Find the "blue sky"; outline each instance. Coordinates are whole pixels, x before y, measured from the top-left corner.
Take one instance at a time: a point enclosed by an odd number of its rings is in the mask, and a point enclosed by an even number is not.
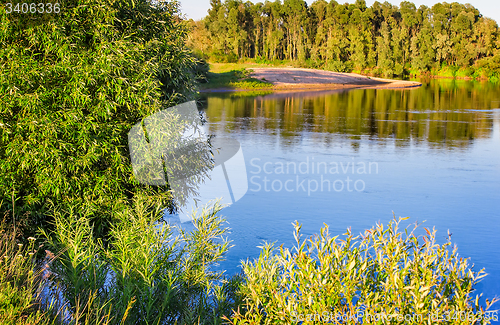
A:
[[[182,12],[189,18],[197,20],[202,18],[207,15],[207,11],[210,7],[210,0],[180,0]],[[475,7],[485,16],[493,19],[499,22],[500,20],[500,4],[498,0],[476,0],[467,2],[456,1],[462,3],[470,3]],[[408,0],[416,4],[417,8],[421,5],[431,6],[442,1],[430,0]],[[342,3],[346,2],[354,4],[355,0],[351,0],[347,1],[337,0],[337,2]],[[399,5],[400,1],[389,0],[389,2],[395,5]],[[366,0],[368,6],[371,6],[375,0]],[[305,0],[309,5],[314,0]],[[453,0],[449,0],[448,3],[454,2]],[[384,2],[384,0],[379,0],[379,2]],[[260,1],[253,0],[255,3]],[[263,3],[265,0],[261,0]]]

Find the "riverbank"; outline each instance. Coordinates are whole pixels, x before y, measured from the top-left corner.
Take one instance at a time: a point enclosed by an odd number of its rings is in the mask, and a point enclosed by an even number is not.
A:
[[[288,89],[292,88],[305,89],[342,88],[382,88],[387,89],[410,88],[422,86],[421,82],[386,79],[371,77],[353,73],[342,73],[316,69],[296,68],[255,68],[250,75],[250,76],[256,79],[266,81],[272,84],[276,89]]]
[[[350,73],[344,73],[315,69],[298,68],[288,67],[269,67],[264,65],[234,64],[211,64],[207,83],[200,86],[200,92],[228,92],[250,90],[266,90],[270,91],[299,90],[343,89],[360,88],[393,89],[402,89],[420,87],[421,83],[414,81],[410,81],[387,79],[365,76],[360,74]]]

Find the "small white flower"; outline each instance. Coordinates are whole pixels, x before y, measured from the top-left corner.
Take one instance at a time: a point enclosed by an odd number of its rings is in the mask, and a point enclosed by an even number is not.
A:
[[[33,241],[36,239],[33,237],[29,237],[28,240]]]

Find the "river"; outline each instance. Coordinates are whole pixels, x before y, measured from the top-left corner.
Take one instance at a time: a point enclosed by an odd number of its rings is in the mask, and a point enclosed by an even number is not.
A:
[[[438,242],[444,242],[449,230],[461,256],[470,258],[476,269],[484,268],[489,275],[475,288],[489,298],[500,294],[500,117],[500,85],[486,82],[444,80],[423,80],[423,86],[417,89],[399,90],[380,90],[368,89],[292,92],[280,92],[256,96],[246,96],[241,92],[204,94],[201,100],[211,134],[233,138],[240,142],[246,166],[248,189],[245,195],[222,212],[228,221],[234,246],[221,266],[231,274],[239,271],[240,260],[258,257],[260,245],[265,241],[290,246],[294,244],[292,221],[300,221],[304,235],[317,234],[324,223],[330,225],[330,233],[342,235],[349,226],[355,234],[373,226],[378,222],[386,224],[395,216],[410,217],[403,225],[426,220],[423,225],[428,228],[436,227]]]

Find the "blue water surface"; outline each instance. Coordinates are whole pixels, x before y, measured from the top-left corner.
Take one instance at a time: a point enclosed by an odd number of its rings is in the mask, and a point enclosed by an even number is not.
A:
[[[223,94],[204,95],[202,102],[211,133],[236,139],[240,142],[246,164],[248,191],[244,197],[223,211],[231,229],[229,237],[235,244],[220,267],[231,274],[241,271],[240,261],[258,257],[262,242],[274,242],[290,247],[294,244],[292,223],[296,220],[303,225],[302,233],[307,236],[317,233],[324,224],[330,225],[330,234],[341,235],[350,226],[355,234],[373,226],[378,222],[386,224],[395,216],[410,217],[404,224],[425,220],[424,227],[436,227],[438,240],[444,243],[449,230],[460,255],[469,258],[477,270],[484,268],[489,275],[475,288],[487,298],[500,296],[500,140],[500,87],[494,84],[464,81],[431,80],[416,90],[362,90],[280,93],[245,97]],[[325,173],[324,165],[339,167],[339,173]],[[322,163],[322,171],[312,171],[312,163]],[[275,169],[288,163],[289,173]],[[292,170],[293,164],[297,167],[302,163],[302,172]],[[372,171],[357,168],[371,165]],[[323,181],[324,187],[313,189]],[[336,188],[332,189],[331,184],[336,181]],[[330,180],[329,191],[325,180]],[[347,189],[347,176],[351,181]],[[264,178],[268,179],[266,191]]]

